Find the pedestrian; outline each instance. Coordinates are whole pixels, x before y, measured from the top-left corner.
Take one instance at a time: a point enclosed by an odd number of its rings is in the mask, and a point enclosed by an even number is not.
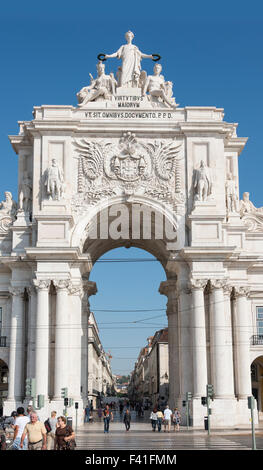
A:
[[[178,409],[179,408],[175,408],[173,413],[173,417],[172,417],[174,428],[174,432],[175,430],[179,431],[180,427],[181,419],[181,415]]]
[[[125,413],[124,416],[124,421],[126,429],[126,431],[129,431],[130,429],[131,419],[131,415],[129,409],[127,408]]]
[[[49,418],[46,420],[44,424],[45,424],[47,432],[47,450],[54,450],[54,445],[56,429],[58,425],[57,419],[56,415],[57,415],[56,411],[52,411],[51,414],[51,418]],[[49,429],[48,427],[47,425],[49,425]],[[47,430],[50,429],[49,431]]]
[[[169,408],[169,405],[167,405],[164,411],[164,432],[166,432],[167,425],[168,427],[168,432],[170,432],[171,424],[171,417],[173,413]]]
[[[90,406],[89,402],[88,402],[85,408],[84,413],[84,423],[85,423],[89,422],[90,412]]]
[[[158,432],[161,432],[161,429],[163,421],[164,416],[162,412],[158,406],[157,415],[157,420]]]
[[[157,419],[157,408],[154,408],[152,412],[151,413],[150,417],[152,426],[152,431],[154,432],[156,431]]]
[[[17,411],[13,411],[11,414],[11,416],[9,420],[9,425],[10,425],[12,429],[14,429],[14,425],[17,415]]]
[[[57,450],[74,450],[76,446],[75,435],[75,434],[71,426],[67,425],[67,421],[65,417],[61,415],[58,419],[58,425],[56,429],[54,445],[54,449]]]
[[[103,411],[104,427],[104,433],[109,433],[109,423],[111,419],[113,422],[113,415],[109,408],[109,405],[107,404]]]
[[[103,413],[101,406],[100,405],[97,411],[99,422],[101,422],[102,415]]]
[[[30,412],[30,422],[26,424],[22,435],[21,440],[20,447],[23,448],[23,444],[26,437],[28,435],[28,450],[46,450],[46,429],[44,423],[38,420],[38,416],[37,416],[36,412]]]
[[[23,407],[18,407],[17,410],[17,416],[14,423],[14,429],[13,444],[12,449],[15,450],[27,450],[28,446],[28,441],[27,436],[25,439],[23,443],[23,447],[21,449],[20,444],[22,435],[24,431],[25,425],[30,422],[30,418],[27,416],[25,416],[25,411]]]

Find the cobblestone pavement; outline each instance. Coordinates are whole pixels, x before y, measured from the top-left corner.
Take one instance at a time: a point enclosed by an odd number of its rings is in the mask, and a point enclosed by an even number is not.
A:
[[[104,427],[103,422],[88,423],[78,428],[77,433],[77,450],[84,450],[158,450],[250,450],[252,445],[251,433],[250,429],[228,430],[211,430],[211,435],[208,436],[207,431],[188,429],[181,427],[180,432],[174,432],[172,429],[170,433],[162,431],[160,432],[152,432],[151,425],[147,419],[133,419],[130,431],[126,432],[124,424],[120,420],[119,416],[115,416],[115,421],[110,423],[110,430],[108,434],[104,434]],[[263,434],[262,430],[258,430],[256,434],[257,449],[263,449]]]

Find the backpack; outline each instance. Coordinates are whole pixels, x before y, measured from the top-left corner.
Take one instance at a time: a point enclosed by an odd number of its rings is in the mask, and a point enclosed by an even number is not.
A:
[[[51,432],[51,428],[50,423],[48,418],[44,423],[47,433]]]

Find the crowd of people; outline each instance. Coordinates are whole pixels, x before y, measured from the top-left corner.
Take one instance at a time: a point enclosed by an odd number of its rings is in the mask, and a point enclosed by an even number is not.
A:
[[[27,411],[22,407],[18,407],[16,412],[11,413],[13,419],[11,426],[14,430],[12,450],[72,450],[76,447],[75,434],[71,426],[67,423],[65,416],[57,416],[56,410],[52,412],[50,417],[44,422],[40,420],[37,413],[32,406],[28,406]]]
[[[104,433],[109,433],[110,422],[113,421],[117,411],[119,410],[119,414],[125,426],[127,432],[130,430],[132,418],[131,415],[131,411],[135,411],[138,418],[143,417],[145,409],[143,405],[139,403],[130,403],[127,401],[120,401],[119,403],[113,402],[104,405],[104,408],[100,404],[96,411],[97,415],[97,419],[100,423],[103,418],[104,426]],[[164,427],[164,432],[170,432],[172,425],[174,430],[175,431],[180,431],[181,415],[177,407],[170,411],[169,405],[164,406],[156,405],[152,410],[150,414],[150,419],[152,426],[152,432],[156,431],[161,432],[163,425]],[[85,408],[84,413],[84,423],[95,421],[95,417],[92,403],[88,403]]]
[[[61,416],[57,417],[56,411],[52,411],[51,415],[46,421],[42,422],[39,418],[37,413],[32,406],[28,406],[26,413],[23,407],[18,407],[17,411],[12,413],[12,421],[11,425],[14,431],[12,450],[74,450],[76,446],[76,437],[71,425],[67,424],[67,420],[65,416]],[[99,406],[96,411],[99,423],[103,420],[104,426],[104,433],[109,433],[110,423],[113,419],[118,407],[121,419],[125,425],[126,432],[130,432],[132,418],[131,411],[134,411],[139,418],[143,412],[142,406],[121,401],[118,403],[114,402]],[[155,406],[150,413],[150,419],[153,433],[157,429],[160,433],[164,425],[164,432],[170,432],[172,424],[175,431],[179,431],[181,422],[181,414],[176,407],[173,412],[167,404],[165,407]],[[88,402],[84,410],[84,423],[92,422],[94,418],[94,410],[92,402]]]

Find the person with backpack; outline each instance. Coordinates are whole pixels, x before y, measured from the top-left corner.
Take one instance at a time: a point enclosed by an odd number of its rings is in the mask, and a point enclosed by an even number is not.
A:
[[[52,411],[51,414],[51,418],[48,418],[44,423],[45,426],[47,431],[47,450],[53,450],[54,448],[55,436],[57,425],[58,427],[57,419],[56,415],[57,415],[56,411]]]

